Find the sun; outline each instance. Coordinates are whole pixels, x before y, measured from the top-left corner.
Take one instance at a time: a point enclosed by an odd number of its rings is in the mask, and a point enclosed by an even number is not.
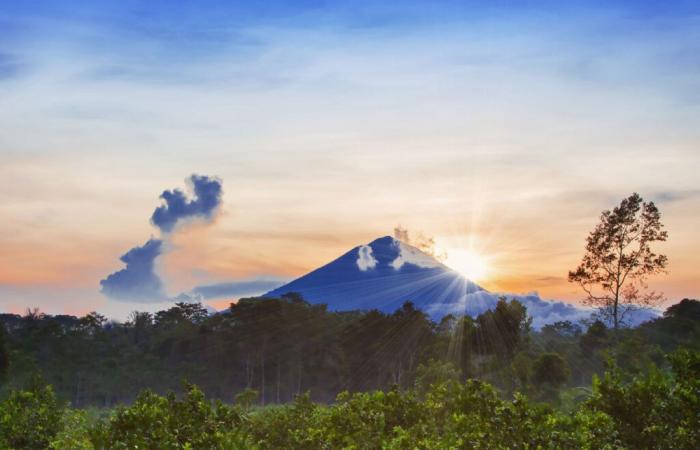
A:
[[[450,249],[447,253],[447,257],[444,262],[447,266],[460,273],[471,281],[477,281],[482,280],[489,274],[489,265],[487,259],[473,250],[463,249]]]

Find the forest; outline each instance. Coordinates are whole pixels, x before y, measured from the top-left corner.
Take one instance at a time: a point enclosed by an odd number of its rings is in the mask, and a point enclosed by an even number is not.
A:
[[[373,311],[332,312],[293,293],[277,298],[247,298],[231,304],[229,310],[211,315],[200,303],[180,303],[154,314],[134,311],[124,323],[109,321],[94,312],[81,317],[63,315],[51,316],[32,309],[21,315],[0,315],[2,387],[0,410],[0,447],[5,448],[617,448],[693,448],[700,435],[700,301],[685,299],[667,309],[659,318],[635,328],[611,328],[599,319],[584,323],[559,322],[533,330],[525,307],[515,300],[501,299],[496,308],[477,317],[448,315],[436,324],[408,301],[391,315]]]

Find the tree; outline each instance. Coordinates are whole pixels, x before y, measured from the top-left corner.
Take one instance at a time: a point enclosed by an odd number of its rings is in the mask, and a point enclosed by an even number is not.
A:
[[[235,402],[237,405],[241,405],[244,410],[247,411],[249,410],[251,406],[259,396],[259,392],[251,388],[247,388],[235,395]]]
[[[429,391],[432,386],[459,381],[460,373],[457,367],[449,361],[441,361],[432,359],[426,364],[420,364],[416,370],[415,383],[415,388],[419,393],[424,394]]]
[[[692,299],[685,298],[678,303],[671,306],[664,312],[664,316],[698,321],[700,318],[700,301]]]
[[[522,303],[514,299],[509,302],[505,297],[501,297],[493,310],[485,311],[476,318],[477,329],[474,334],[476,351],[487,354],[496,354],[507,359],[512,357],[517,350],[522,344],[530,329],[532,320],[527,314],[527,309]]]
[[[535,362],[533,366],[533,374],[532,376],[533,382],[539,385],[547,384],[553,387],[557,388],[565,383],[570,375],[570,371],[566,362],[559,354],[553,353],[542,353]]]
[[[5,332],[5,328],[3,324],[0,324],[0,382],[4,381],[8,373],[9,367],[9,352],[7,346]]]
[[[605,346],[608,340],[608,331],[604,323],[598,320],[591,324],[585,334],[580,337],[579,345],[584,356],[589,357],[593,354],[593,352]]]
[[[652,306],[659,303],[663,298],[661,294],[647,290],[646,279],[651,275],[664,272],[667,265],[667,256],[653,253],[651,246],[654,242],[665,241],[668,235],[663,229],[659,211],[653,202],[644,202],[641,196],[635,192],[611,211],[607,210],[601,214],[599,223],[587,238],[586,251],[579,266],[568,274],[569,282],[578,283],[587,295],[585,302],[590,305],[598,307],[601,315],[612,322],[616,330],[623,322],[625,313],[637,306]]]

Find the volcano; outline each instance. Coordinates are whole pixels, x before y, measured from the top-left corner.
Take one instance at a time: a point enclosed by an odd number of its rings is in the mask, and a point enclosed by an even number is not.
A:
[[[410,245],[387,236],[356,247],[329,263],[264,295],[274,297],[293,292],[300,293],[309,303],[324,303],[333,311],[377,309],[384,312],[393,312],[408,301],[434,318],[438,318],[450,312],[466,312],[466,304],[470,301],[469,313],[490,309],[493,295],[459,273],[444,265],[432,256]]]

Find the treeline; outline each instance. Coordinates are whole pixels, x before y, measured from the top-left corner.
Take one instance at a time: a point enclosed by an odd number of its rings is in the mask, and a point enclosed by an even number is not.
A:
[[[494,385],[506,395],[520,390],[536,400],[567,403],[582,395],[579,386],[589,386],[594,374],[602,374],[611,360],[630,376],[669,366],[663,355],[681,347],[700,350],[700,302],[687,299],[669,308],[661,318],[634,329],[610,330],[601,321],[587,325],[561,322],[533,331],[525,307],[517,301],[500,300],[495,309],[475,318],[448,316],[436,324],[409,302],[391,315],[377,311],[329,312],[324,305],[311,305],[294,293],[278,298],[244,298],[222,313],[210,315],[201,304],[182,303],[154,314],[135,311],[125,323],[109,321],[95,312],[82,317],[64,315],[51,316],[30,310],[24,315],[0,314],[0,371],[4,371],[3,396],[26,385],[39,373],[60,398],[76,407],[106,407],[133,402],[144,388],[164,395],[167,391],[181,392],[183,379],[198,385],[207,397],[232,402],[236,394],[249,389],[257,390],[256,404],[285,403],[306,392],[317,402],[332,402],[341,391],[358,392],[396,388],[403,390],[414,387],[422,366],[443,374],[448,366],[458,382],[477,377]]]

